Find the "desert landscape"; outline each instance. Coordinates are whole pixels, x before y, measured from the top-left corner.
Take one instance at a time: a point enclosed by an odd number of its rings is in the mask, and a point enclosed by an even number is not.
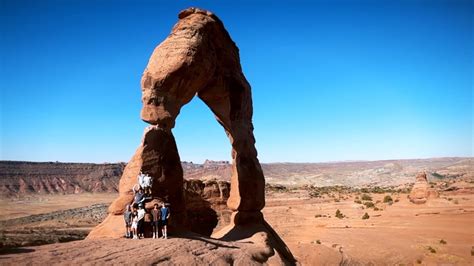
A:
[[[466,59],[472,51],[472,3],[465,1],[350,1],[335,4],[325,1],[280,2],[243,4],[213,3],[220,15],[182,2],[161,3],[125,1],[4,1],[0,10],[2,36],[6,36],[2,53],[1,83],[0,196],[0,265],[345,265],[474,265],[474,158],[472,152],[472,62]]]
[[[382,264],[429,265],[433,264],[470,265],[474,259],[474,224],[474,158],[437,158],[437,159],[299,164],[263,164],[264,173],[271,180],[282,180],[282,182],[266,182],[266,205],[263,211],[265,218],[285,242],[301,265],[331,265]],[[170,253],[180,251],[159,246],[166,240],[144,239],[139,243],[126,239],[108,242],[109,247],[80,250],[93,245],[83,245],[84,241],[93,243],[98,240],[81,240],[106,217],[108,205],[117,197],[117,192],[98,191],[92,192],[82,188],[77,192],[59,187],[61,180],[82,180],[89,176],[93,176],[89,181],[95,184],[117,184],[124,164],[117,164],[117,175],[110,175],[102,165],[93,165],[79,174],[75,168],[81,165],[56,163],[22,163],[23,167],[18,167],[19,163],[2,161],[0,165],[2,169],[2,190],[10,193],[2,193],[1,240],[2,264],[27,263],[33,259],[39,264],[54,259],[47,255],[52,253],[62,254],[58,262],[96,263],[107,262],[111,258],[118,263],[126,261],[124,257],[115,255],[124,244],[131,250],[150,245],[160,247],[153,256],[147,257],[143,262],[152,263],[159,262],[182,263],[186,260],[163,259]],[[228,181],[229,163],[207,161],[203,164],[182,163],[186,179],[195,179],[199,174],[204,182],[215,180]],[[428,172],[429,187],[440,194],[421,204],[415,204],[408,198],[415,182],[416,172]],[[29,185],[30,190],[21,188],[20,172],[24,180],[45,184],[54,190],[35,190]],[[221,222],[213,229],[217,231],[229,220],[230,212],[222,203],[219,209]],[[191,250],[203,249],[201,236],[196,234]],[[169,240],[179,242],[179,238],[190,238],[171,232]],[[74,254],[87,251],[89,255],[81,259]],[[289,178],[283,178],[282,174],[273,177],[272,173],[285,173]],[[51,174],[40,173],[46,166]],[[363,175],[367,178],[354,179],[350,177]],[[75,187],[72,183],[62,187]],[[206,258],[207,263],[213,258]]]

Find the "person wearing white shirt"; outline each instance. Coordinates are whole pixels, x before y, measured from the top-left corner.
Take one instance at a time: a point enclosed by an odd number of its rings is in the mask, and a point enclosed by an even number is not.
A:
[[[141,205],[140,203],[139,208],[137,213],[137,217],[138,221],[137,224],[138,238],[144,238],[144,222],[145,210],[142,203]]]

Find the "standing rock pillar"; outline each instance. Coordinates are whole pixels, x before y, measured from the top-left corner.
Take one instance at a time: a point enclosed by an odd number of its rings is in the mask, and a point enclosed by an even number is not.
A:
[[[149,175],[153,178],[152,193],[153,198],[161,202],[170,203],[173,217],[170,221],[170,226],[179,227],[185,223],[185,207],[183,187],[183,172],[175,140],[171,130],[161,128],[158,126],[149,126],[145,131],[143,142],[143,150],[141,155],[142,159],[141,171]],[[147,207],[152,209],[152,205]]]
[[[237,212],[233,215],[233,219],[236,224],[251,222],[257,222],[262,218],[260,211],[265,206],[265,184],[263,172],[257,157],[257,152],[255,148],[255,140],[253,134],[253,127],[251,121],[243,123],[235,123],[239,125],[233,129],[230,139],[232,146],[232,157],[233,161],[231,181],[231,187],[230,196],[228,200],[228,205],[230,209]]]

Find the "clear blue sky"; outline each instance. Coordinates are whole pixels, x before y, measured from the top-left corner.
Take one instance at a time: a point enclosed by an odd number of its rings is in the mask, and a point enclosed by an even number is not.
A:
[[[1,90],[1,160],[97,162],[128,161],[139,144],[145,123],[140,120],[140,78],[154,47],[164,40],[177,20],[177,13],[191,5],[211,10],[220,17],[239,48],[244,72],[253,89],[255,135],[260,162],[309,162],[351,160],[368,160],[473,155],[473,1],[172,1],[44,0],[40,1],[0,0],[1,56],[0,82]],[[222,129],[206,106],[199,99],[195,99],[180,112],[174,132],[182,160],[201,162],[205,159],[230,160],[230,145]]]

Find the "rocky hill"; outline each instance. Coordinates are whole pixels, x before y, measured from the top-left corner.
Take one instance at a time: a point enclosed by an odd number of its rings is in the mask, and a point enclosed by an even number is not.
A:
[[[289,186],[300,186],[304,185],[325,186],[332,186],[339,185],[352,187],[375,186],[395,186],[413,182],[413,177],[423,170],[427,172],[429,181],[448,177],[453,178],[474,178],[474,158],[464,158],[450,157],[448,158],[414,159],[398,160],[365,161],[343,162],[315,163],[288,163],[262,164],[267,183],[279,184]]]
[[[118,192],[118,182],[122,174],[125,163],[108,164],[74,163],[44,162],[1,161],[0,162],[0,192],[2,196],[13,196],[32,193],[46,194],[57,193],[66,194],[88,192]]]
[[[332,186],[336,185],[351,186],[365,186],[369,185],[382,186],[390,186],[413,182],[413,178],[419,171],[427,171],[429,181],[446,177],[456,178],[465,177],[470,178],[474,177],[474,158],[434,158],[429,159],[370,161],[319,163],[281,163],[261,164],[267,183],[298,187],[303,185],[324,186]],[[87,192],[118,192],[118,181],[119,181],[126,163],[104,164],[73,163],[45,162],[41,163],[35,162],[0,161],[0,192],[2,196],[10,197],[34,193],[44,194],[53,193],[65,194]],[[229,181],[231,174],[231,164],[226,161],[207,161],[203,164],[197,164],[190,162],[182,162],[185,179],[192,179],[209,180],[213,179]]]

